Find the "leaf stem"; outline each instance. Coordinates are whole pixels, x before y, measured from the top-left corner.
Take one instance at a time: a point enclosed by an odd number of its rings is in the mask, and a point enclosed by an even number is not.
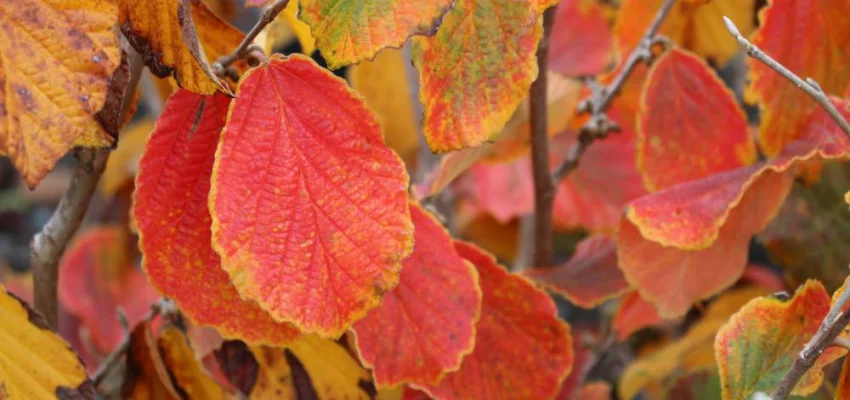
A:
[[[94,374],[92,376],[92,381],[96,389],[109,371],[114,367],[129,348],[132,329],[132,327],[128,327],[128,328],[121,343],[107,357],[98,367]],[[167,300],[161,299],[158,301],[153,303],[148,313],[143,319],[143,321],[149,321],[156,317],[167,305]]]
[[[535,201],[532,246],[532,262],[534,267],[551,267],[553,263],[554,252],[552,219],[554,194],[554,184],[550,172],[549,153],[547,99],[547,84],[549,39],[554,21],[554,17],[557,6],[546,9],[543,15],[543,36],[540,41],[537,52],[538,77],[531,85],[530,92],[530,103],[531,151]],[[530,243],[523,243],[524,247]]]
[[[580,128],[578,141],[570,150],[567,156],[553,174],[555,181],[561,180],[578,167],[580,158],[591,144],[597,139],[605,138],[611,132],[619,131],[617,124],[608,117],[606,113],[613,100],[619,93],[623,86],[639,63],[650,61],[653,56],[652,47],[659,42],[658,31],[677,0],[666,0],[658,10],[652,22],[645,32],[639,44],[630,54],[619,72],[608,86],[600,86],[594,83],[589,83],[592,90],[592,96],[580,105],[579,112],[583,113],[588,112],[592,115],[584,126]]]
[[[728,17],[724,16],[723,18],[726,28],[737,41],[741,48],[746,51],[748,55],[763,63],[793,83],[807,94],[819,104],[832,118],[840,127],[845,134],[850,136],[850,124],[830,101],[827,95],[816,81],[811,78],[802,79],[742,36],[735,24]]]
[[[213,69],[217,71],[224,71],[234,62],[246,56],[254,50],[251,45],[255,39],[264,28],[275,19],[280,12],[288,6],[289,0],[277,0],[272,5],[265,10],[259,19],[248,33],[243,40],[231,54],[220,57],[213,65]]]

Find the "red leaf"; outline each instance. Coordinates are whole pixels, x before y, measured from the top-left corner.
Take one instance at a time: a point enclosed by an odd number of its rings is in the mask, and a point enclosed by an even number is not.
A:
[[[465,358],[460,369],[445,376],[438,385],[421,387],[434,397],[444,399],[476,399],[487,398],[542,399],[556,395],[572,367],[574,357],[569,326],[558,318],[554,301],[522,277],[508,273],[504,268],[496,264],[494,258],[473,245],[457,242],[455,246],[459,254],[474,264],[478,270],[483,298],[481,317],[477,329],[474,351]],[[523,370],[530,373],[516,373]]]
[[[812,77],[826,93],[840,95],[850,88],[850,19],[845,17],[850,14],[850,4],[845,0],[773,0],[760,14],[761,25],[752,38],[752,42],[783,65],[801,77]],[[746,93],[748,101],[761,103],[761,122],[759,134],[759,144],[768,156],[779,154],[785,144],[806,134],[806,126],[811,115],[819,106],[806,94],[792,83],[758,60],[750,59],[748,63],[750,74],[750,85]]]
[[[304,56],[295,55],[288,58],[276,57],[267,64],[252,70],[242,80],[237,98],[231,106],[227,124],[218,148],[209,203],[212,215],[213,246],[222,257],[223,266],[243,297],[255,300],[277,320],[293,323],[303,330],[326,336],[339,336],[353,322],[378,305],[383,294],[397,285],[402,260],[412,252],[413,235],[407,199],[408,176],[399,157],[385,145],[376,118],[346,83]]]
[[[812,131],[813,137],[789,144],[781,156],[768,162],[714,175],[705,179],[678,185],[642,198],[631,203],[621,223],[618,239],[618,254],[621,267],[626,277],[640,292],[642,297],[656,305],[662,317],[682,316],[694,302],[708,297],[736,282],[745,268],[749,239],[772,219],[790,189],[793,178],[791,168],[801,161],[814,159],[847,158],[850,154],[847,138],[835,127],[832,132]]]
[[[221,267],[221,260],[211,247],[211,219],[207,203],[214,157],[230,100],[226,95],[201,96],[179,88],[169,99],[150,138],[140,162],[133,211],[140,236],[140,247],[144,256],[143,265],[152,284],[165,295],[175,301],[185,315],[199,324],[216,327],[224,336],[240,338],[253,342],[284,344],[298,336],[298,331],[290,325],[278,323],[254,303],[241,298]]]
[[[637,291],[631,291],[622,298],[618,309],[612,322],[612,326],[617,335],[618,340],[622,341],[635,332],[644,328],[656,325],[663,321],[653,305],[641,298]]]
[[[453,246],[451,237],[435,219],[418,205],[411,204],[411,214],[415,229],[415,245],[413,255],[404,261],[399,285],[385,295],[380,306],[354,325],[358,350],[365,365],[374,371],[377,386],[392,386],[404,382],[435,385],[446,372],[459,369],[463,357],[473,350],[476,324],[481,312],[481,294],[477,281],[478,274],[474,268],[458,255]]]
[[[637,163],[647,190],[654,191],[701,178],[720,172],[751,164],[757,160],[755,145],[748,132],[746,118],[738,106],[732,93],[701,59],[683,50],[673,48],[657,61],[650,70],[642,98],[637,133]]]
[[[596,75],[602,72],[612,64],[613,58],[613,38],[611,28],[602,5],[596,1],[578,0],[563,0],[559,5],[556,12],[549,45],[549,69],[567,76]]]
[[[141,271],[131,264],[124,249],[128,248],[127,237],[128,233],[120,226],[103,226],[86,231],[76,238],[63,258],[59,268],[62,278],[59,282],[58,295],[63,306],[71,314],[79,318],[82,325],[88,329],[92,342],[99,351],[105,353],[111,352],[119,343],[125,334],[118,319],[117,307],[121,307],[131,324],[138,322],[146,315],[151,304],[157,300],[159,296],[147,283]]]
[[[622,273],[618,268],[615,243],[611,238],[604,236],[593,236],[578,243],[575,253],[567,263],[553,268],[538,268],[525,271],[526,276],[565,297],[573,303],[584,308],[593,308],[608,299],[613,298],[628,291],[629,286]]]

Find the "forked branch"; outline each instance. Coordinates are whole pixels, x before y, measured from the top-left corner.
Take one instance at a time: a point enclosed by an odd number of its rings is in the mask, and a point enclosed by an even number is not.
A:
[[[828,346],[835,345],[847,347],[847,341],[840,339],[839,335],[850,322],[850,313],[845,313],[844,309],[850,301],[850,288],[845,284],[842,292],[832,306],[815,334],[804,346],[795,360],[791,368],[781,380],[770,396],[773,400],[783,400],[787,398],[801,378],[814,364],[817,359]],[[742,36],[736,26],[729,18],[724,16],[724,21],[727,29],[733,36],[748,55],[760,61],[796,85],[823,107],[847,135],[850,136],[850,124],[839,112],[819,85],[811,78],[803,80]]]
[[[565,159],[553,174],[556,182],[568,175],[578,166],[579,159],[591,144],[597,139],[605,138],[608,134],[619,130],[617,124],[608,117],[606,113],[613,100],[618,94],[631,74],[640,63],[649,62],[653,56],[652,48],[661,40],[658,34],[659,29],[670,12],[676,0],[666,0],[656,14],[637,47],[630,53],[623,66],[610,84],[606,86],[600,86],[594,82],[590,83],[592,91],[591,97],[583,102],[579,107],[579,113],[590,113],[590,119],[580,129],[577,143],[573,146]]]

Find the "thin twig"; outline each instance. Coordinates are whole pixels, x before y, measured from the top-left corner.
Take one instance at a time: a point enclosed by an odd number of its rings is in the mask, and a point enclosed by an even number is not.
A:
[[[58,265],[67,245],[81,225],[96,187],[108,160],[110,149],[97,149],[81,148],[74,151],[77,162],[69,186],[63,194],[55,211],[39,233],[34,236],[30,246],[31,266],[33,271],[35,308],[44,316],[49,325],[55,329],[58,327]],[[131,102],[142,70],[132,63],[141,59],[130,49],[129,76],[126,85],[121,89],[121,102],[115,106],[119,111],[114,120],[105,123],[112,125],[110,130],[117,132],[125,116],[121,114],[131,108],[126,104]]]
[[[777,61],[772,58],[742,36],[735,24],[728,17],[724,16],[723,18],[727,29],[737,41],[742,49],[746,51],[748,55],[756,59],[775,71],[793,83],[807,94],[824,108],[824,109],[848,136],[850,136],[850,124],[830,101],[827,95],[816,81],[811,78],[802,79]]]
[[[213,65],[213,69],[217,71],[224,71],[234,62],[248,55],[251,51],[256,49],[251,46],[254,40],[265,27],[274,20],[277,16],[288,4],[290,0],[278,0],[265,10],[262,15],[235,50],[231,54],[220,57]]]
[[[531,151],[535,202],[534,213],[533,243],[523,243],[523,246],[532,246],[532,261],[534,267],[552,267],[554,255],[552,217],[553,212],[554,186],[550,171],[549,154],[547,99],[547,83],[549,40],[557,6],[548,9],[544,12],[543,21],[544,32],[537,50],[538,77],[531,85],[529,97],[531,138]]]
[[[842,292],[831,307],[827,315],[822,322],[818,330],[800,352],[794,362],[791,368],[778,384],[771,396],[772,400],[783,400],[787,398],[803,375],[812,367],[817,359],[827,347],[834,343],[838,336],[850,322],[850,313],[843,313],[844,309],[850,300],[850,288],[845,284]]]
[[[579,159],[587,149],[595,140],[606,137],[609,133],[618,131],[620,127],[607,116],[606,112],[614,99],[619,93],[623,86],[638,64],[650,61],[653,56],[652,47],[659,42],[658,31],[672,8],[676,0],[666,0],[659,10],[636,48],[631,52],[622,68],[609,85],[602,87],[591,83],[592,93],[590,99],[586,100],[579,108],[579,112],[590,112],[590,120],[580,129],[578,141],[570,150],[565,159],[553,174],[555,181],[562,179],[578,167]]]
[[[114,368],[123,355],[125,354],[129,347],[132,328],[132,327],[126,332],[122,341],[98,367],[96,371],[91,377],[95,387],[98,387],[99,384],[107,374],[107,372]],[[150,305],[152,306],[148,313],[143,319],[143,321],[149,321],[156,317],[165,306],[166,306],[167,300],[162,299]]]

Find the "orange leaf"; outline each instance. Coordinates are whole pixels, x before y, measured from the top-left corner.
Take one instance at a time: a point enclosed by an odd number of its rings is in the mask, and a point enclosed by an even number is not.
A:
[[[4,399],[40,399],[55,396],[61,399],[78,399],[95,398],[94,388],[86,373],[86,369],[79,358],[65,341],[49,328],[43,317],[21,300],[7,291],[4,286],[0,284],[0,334],[3,338],[0,343],[0,395]]]
[[[404,382],[435,385],[446,372],[458,369],[464,356],[473,350],[475,331],[481,308],[481,293],[478,287],[476,270],[457,254],[447,231],[428,213],[418,205],[411,203],[411,214],[415,229],[413,254],[404,261],[399,285],[384,296],[382,304],[353,326],[361,359],[365,365],[373,370],[378,386],[392,386]]]
[[[155,337],[148,321],[144,321],[134,327],[131,333],[126,363],[127,371],[121,390],[122,397],[135,400],[155,399],[174,400],[182,399],[174,385],[158,349]]]
[[[0,84],[5,89],[0,92],[0,152],[8,156],[31,189],[40,181],[79,139],[101,137],[107,134],[94,117],[105,106],[110,82],[121,61],[117,37],[112,29],[115,22],[115,6],[108,0],[59,1],[55,0],[4,0],[0,10],[0,19],[5,27],[0,34]]]
[[[793,180],[793,171],[788,170],[802,161],[815,159],[850,158],[850,145],[836,125],[831,131],[812,131],[813,137],[790,144],[781,156],[773,160],[748,167],[713,175],[705,179],[678,185],[642,198],[631,203],[621,223],[618,239],[618,254],[621,267],[626,277],[640,292],[643,297],[655,305],[662,317],[676,317],[684,314],[694,302],[708,297],[736,282],[745,268],[749,240],[773,218],[789,191]]]
[[[128,232],[122,226],[103,226],[90,229],[77,236],[62,259],[59,267],[62,278],[59,282],[58,295],[62,306],[81,320],[81,324],[88,329],[93,343],[98,350],[104,353],[111,352],[122,340],[124,333],[118,318],[118,306],[122,309],[131,324],[135,324],[147,315],[149,308],[159,297],[156,292],[146,281],[143,273],[128,258]]]
[[[710,0],[677,1],[660,28],[660,33],[681,46],[692,51],[709,60],[715,65],[722,66],[740,51],[738,44],[725,28],[722,17],[727,15],[739,28],[742,34],[746,37],[753,31],[755,0]],[[623,0],[614,30],[616,48],[622,59],[636,46],[653,19],[664,0]]]
[[[455,246],[459,254],[474,264],[478,270],[483,298],[481,317],[477,327],[474,351],[464,358],[460,370],[448,374],[435,386],[424,385],[420,387],[436,398],[470,399],[493,398],[528,399],[540,399],[552,397],[557,394],[563,381],[571,371],[574,356],[569,326],[558,318],[554,302],[546,294],[522,277],[508,273],[504,268],[496,264],[494,258],[471,244],[456,242]],[[517,371],[534,371],[534,373],[517,373]]]
[[[360,0],[352,2],[343,2],[331,0],[300,0],[299,18],[309,25],[318,47],[332,69],[372,58],[382,49],[388,47],[400,48],[411,35],[430,35],[440,26],[440,22],[452,4],[453,0],[430,0],[426,2],[414,0]]]
[[[554,71],[567,76],[576,76],[597,75],[611,66],[613,59],[613,37],[606,10],[603,5],[594,0],[569,0],[561,2],[556,12],[549,45],[549,68]]]
[[[190,399],[206,399],[210,400],[225,399],[235,399],[236,395],[217,384],[210,375],[205,372],[195,355],[186,338],[180,330],[171,326],[163,331],[157,341],[157,347],[164,363],[175,383]]]
[[[850,4],[845,0],[774,0],[759,14],[761,24],[751,42],[799,76],[814,78],[827,94],[843,94],[850,86],[850,28],[850,20],[844,17],[850,13]],[[787,143],[806,134],[805,128],[813,111],[819,107],[808,95],[764,64],[751,58],[748,62],[750,74],[750,85],[745,93],[748,101],[759,103],[762,111],[759,140],[762,149],[769,157],[778,154]]]
[[[616,332],[618,340],[623,341],[628,338],[631,334],[641,329],[659,324],[663,321],[653,305],[641,298],[637,291],[632,291],[624,295],[621,300],[612,322],[612,328]]]
[[[644,184],[650,192],[754,163],[757,158],[755,145],[748,132],[746,118],[738,106],[732,93],[701,59],[675,47],[659,59],[650,70],[642,98],[637,134],[637,164],[642,176]]]
[[[154,123],[152,119],[147,118],[134,123],[126,128],[121,134],[121,138],[116,149],[111,153],[102,177],[102,181],[100,188],[103,194],[107,196],[114,196],[125,185],[131,183],[138,168],[138,162],[142,152],[150,134],[154,127]]]
[[[154,74],[160,77],[172,76],[176,79],[179,86],[198,94],[212,94],[218,90],[228,91],[223,82],[218,79],[209,64],[199,42],[198,33],[193,22],[191,8],[207,6],[200,0],[117,0],[121,30],[138,53],[142,55],[145,63]],[[203,14],[211,20],[218,20],[211,11],[207,10]],[[221,20],[216,23],[227,25]]]
[[[605,236],[593,236],[579,242],[575,252],[567,263],[553,268],[541,268],[531,269],[524,272],[526,276],[565,297],[573,303],[584,308],[593,308],[608,299],[616,297],[628,291],[629,287],[617,264],[616,249],[615,241]]]
[[[445,16],[439,29],[434,37],[416,37],[413,41],[413,58],[420,75],[420,99],[424,107],[423,131],[430,148],[436,152],[443,152],[481,145],[497,136],[525,96],[538,73],[535,54],[542,32],[542,27],[537,14],[525,1],[507,0],[458,0]]]
[[[184,314],[197,323],[217,327],[225,336],[242,338],[254,342],[284,344],[298,336],[298,331],[289,325],[276,322],[263,310],[253,302],[241,299],[226,273],[221,268],[220,258],[211,247],[211,219],[207,205],[211,173],[216,149],[230,99],[221,93],[206,97],[179,88],[169,99],[143,154],[137,179],[133,214],[138,227],[144,267],[152,284],[165,295],[174,300]]]
[[[221,57],[229,54],[238,47],[244,38],[244,34],[220,18],[209,8],[204,0],[190,0],[191,4],[191,16],[197,32],[197,37],[202,47],[207,60],[214,61]],[[239,60],[232,65],[241,73],[247,69],[247,63],[243,60]]]
[[[850,357],[846,357],[843,364],[841,372],[835,391],[835,400],[850,400]]]
[[[402,260],[412,252],[413,232],[407,200],[408,177],[398,156],[385,145],[376,119],[344,82],[306,57],[297,55],[289,58],[276,57],[268,64],[250,71],[242,80],[237,98],[231,105],[227,124],[217,151],[209,202],[212,215],[213,246],[222,257],[222,263],[242,296],[256,301],[277,320],[293,323],[303,330],[325,336],[338,336],[352,323],[380,304],[381,296],[397,284]]]
[[[608,400],[612,398],[612,389],[610,383],[603,381],[591,382],[584,385],[575,398],[577,400]]]
[[[823,285],[816,281],[809,281],[799,288],[791,300],[783,301],[774,297],[764,297],[750,302],[739,311],[718,332],[715,343],[715,352],[720,371],[721,386],[724,398],[735,399],[749,398],[755,391],[771,391],[787,372],[805,343],[813,336],[829,309],[831,300]],[[847,353],[845,348],[831,347],[823,351],[812,368],[807,370],[791,394],[806,395],[818,390],[823,380],[823,367]]]

